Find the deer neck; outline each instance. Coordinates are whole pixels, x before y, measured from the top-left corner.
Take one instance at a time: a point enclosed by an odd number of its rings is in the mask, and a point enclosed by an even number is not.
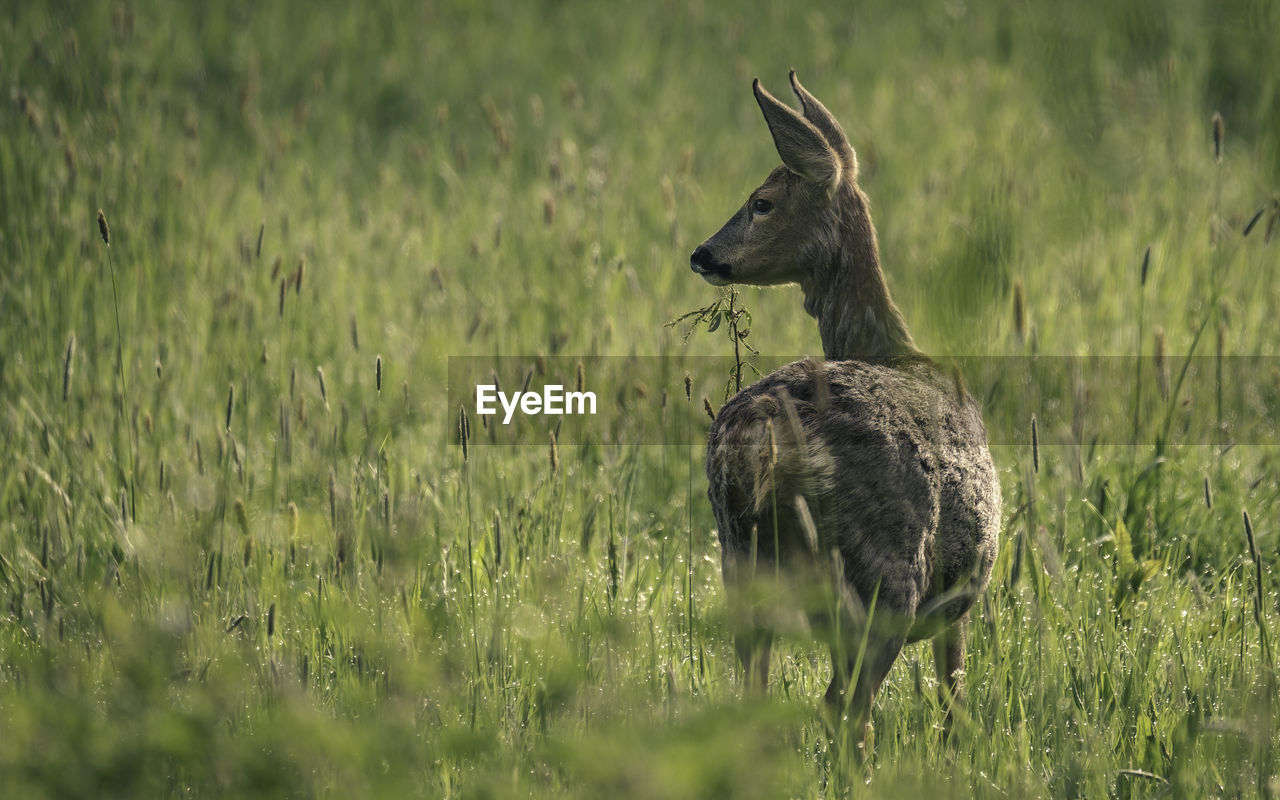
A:
[[[817,320],[826,360],[886,360],[919,354],[901,314],[891,299],[880,265],[876,237],[865,199],[857,189],[853,189],[852,202],[839,204],[847,209],[836,222],[837,235],[832,247],[814,255],[810,277],[803,285],[805,310]]]

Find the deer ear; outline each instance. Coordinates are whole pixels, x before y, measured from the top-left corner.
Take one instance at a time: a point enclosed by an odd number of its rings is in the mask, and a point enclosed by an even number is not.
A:
[[[783,104],[766,91],[757,78],[753,83],[753,90],[774,140],[776,148],[784,164],[801,178],[830,190],[840,182],[842,168],[840,158],[817,127],[794,110]]]
[[[830,146],[840,157],[843,166],[856,176],[857,170],[857,161],[855,153],[841,125],[822,103],[802,86],[798,79],[795,70],[791,70],[789,75],[792,88],[801,103],[804,117],[820,131]]]

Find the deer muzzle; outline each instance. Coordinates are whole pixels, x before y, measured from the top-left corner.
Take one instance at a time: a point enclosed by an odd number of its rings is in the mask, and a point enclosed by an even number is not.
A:
[[[731,267],[727,264],[717,261],[712,251],[707,245],[703,244],[692,253],[690,261],[691,269],[713,285],[720,286],[728,285],[731,281]]]

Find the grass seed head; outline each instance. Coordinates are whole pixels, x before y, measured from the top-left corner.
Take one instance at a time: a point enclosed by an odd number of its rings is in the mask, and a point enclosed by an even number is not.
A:
[[[766,435],[768,444],[769,456],[769,466],[771,474],[777,464],[779,455],[774,424],[772,417],[766,418]]]
[[[229,384],[228,396],[227,400],[225,422],[225,429],[230,432],[232,420],[234,404],[234,384]]]
[[[465,405],[460,405],[459,409],[458,424],[458,428],[459,440],[462,448],[462,452],[464,463],[468,460],[468,441],[470,437],[470,428]]]
[[[1170,391],[1170,372],[1167,354],[1167,344],[1165,330],[1158,325],[1154,332],[1154,352],[1153,356],[1158,390],[1163,401],[1168,402]]]
[[[1032,413],[1031,420],[1031,437],[1033,461],[1033,470],[1037,475],[1039,471],[1039,451],[1038,428],[1038,421],[1036,415]]]
[[[1221,163],[1225,136],[1225,127],[1223,119],[1219,112],[1215,112],[1212,119],[1212,128],[1215,162]]]
[[[694,152],[693,145],[686,145],[682,152],[678,171],[681,176],[685,176],[689,174],[691,169]]]
[[[1021,278],[1016,278],[1013,285],[1013,311],[1015,332],[1020,342],[1026,342],[1026,324],[1025,291]]]
[[[551,472],[554,476],[559,470],[559,462],[557,438],[555,432],[551,432],[549,436],[549,463]]]
[[[331,523],[336,530],[336,523],[337,499],[336,495],[337,489],[336,476],[333,470],[331,469],[328,476],[328,496],[330,511]]]
[[[383,377],[382,358],[380,354],[376,356],[375,363],[375,380],[376,390],[380,395],[382,388]]]
[[[68,338],[64,359],[62,375],[62,398],[64,402],[68,402],[72,371],[75,343],[75,335],[74,332]]]
[[[1242,236],[1247,237],[1266,212],[1268,207],[1264,205],[1257,210],[1244,227],[1242,232]]]
[[[44,116],[40,109],[29,97],[24,90],[19,95],[19,102],[20,108],[28,124],[33,130],[39,131],[43,128]]]
[[[99,209],[97,215],[97,221],[100,234],[104,242],[108,246],[110,246],[110,231],[108,223],[103,210]]]
[[[1250,516],[1247,510],[1242,510],[1243,522],[1245,529],[1246,537],[1251,557],[1256,560],[1258,556],[1255,535]]]

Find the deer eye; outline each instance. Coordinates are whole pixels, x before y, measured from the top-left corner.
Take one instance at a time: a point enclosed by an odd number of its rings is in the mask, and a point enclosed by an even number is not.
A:
[[[752,213],[760,215],[768,214],[774,207],[772,202],[763,198],[755,198],[751,204],[751,209]]]

